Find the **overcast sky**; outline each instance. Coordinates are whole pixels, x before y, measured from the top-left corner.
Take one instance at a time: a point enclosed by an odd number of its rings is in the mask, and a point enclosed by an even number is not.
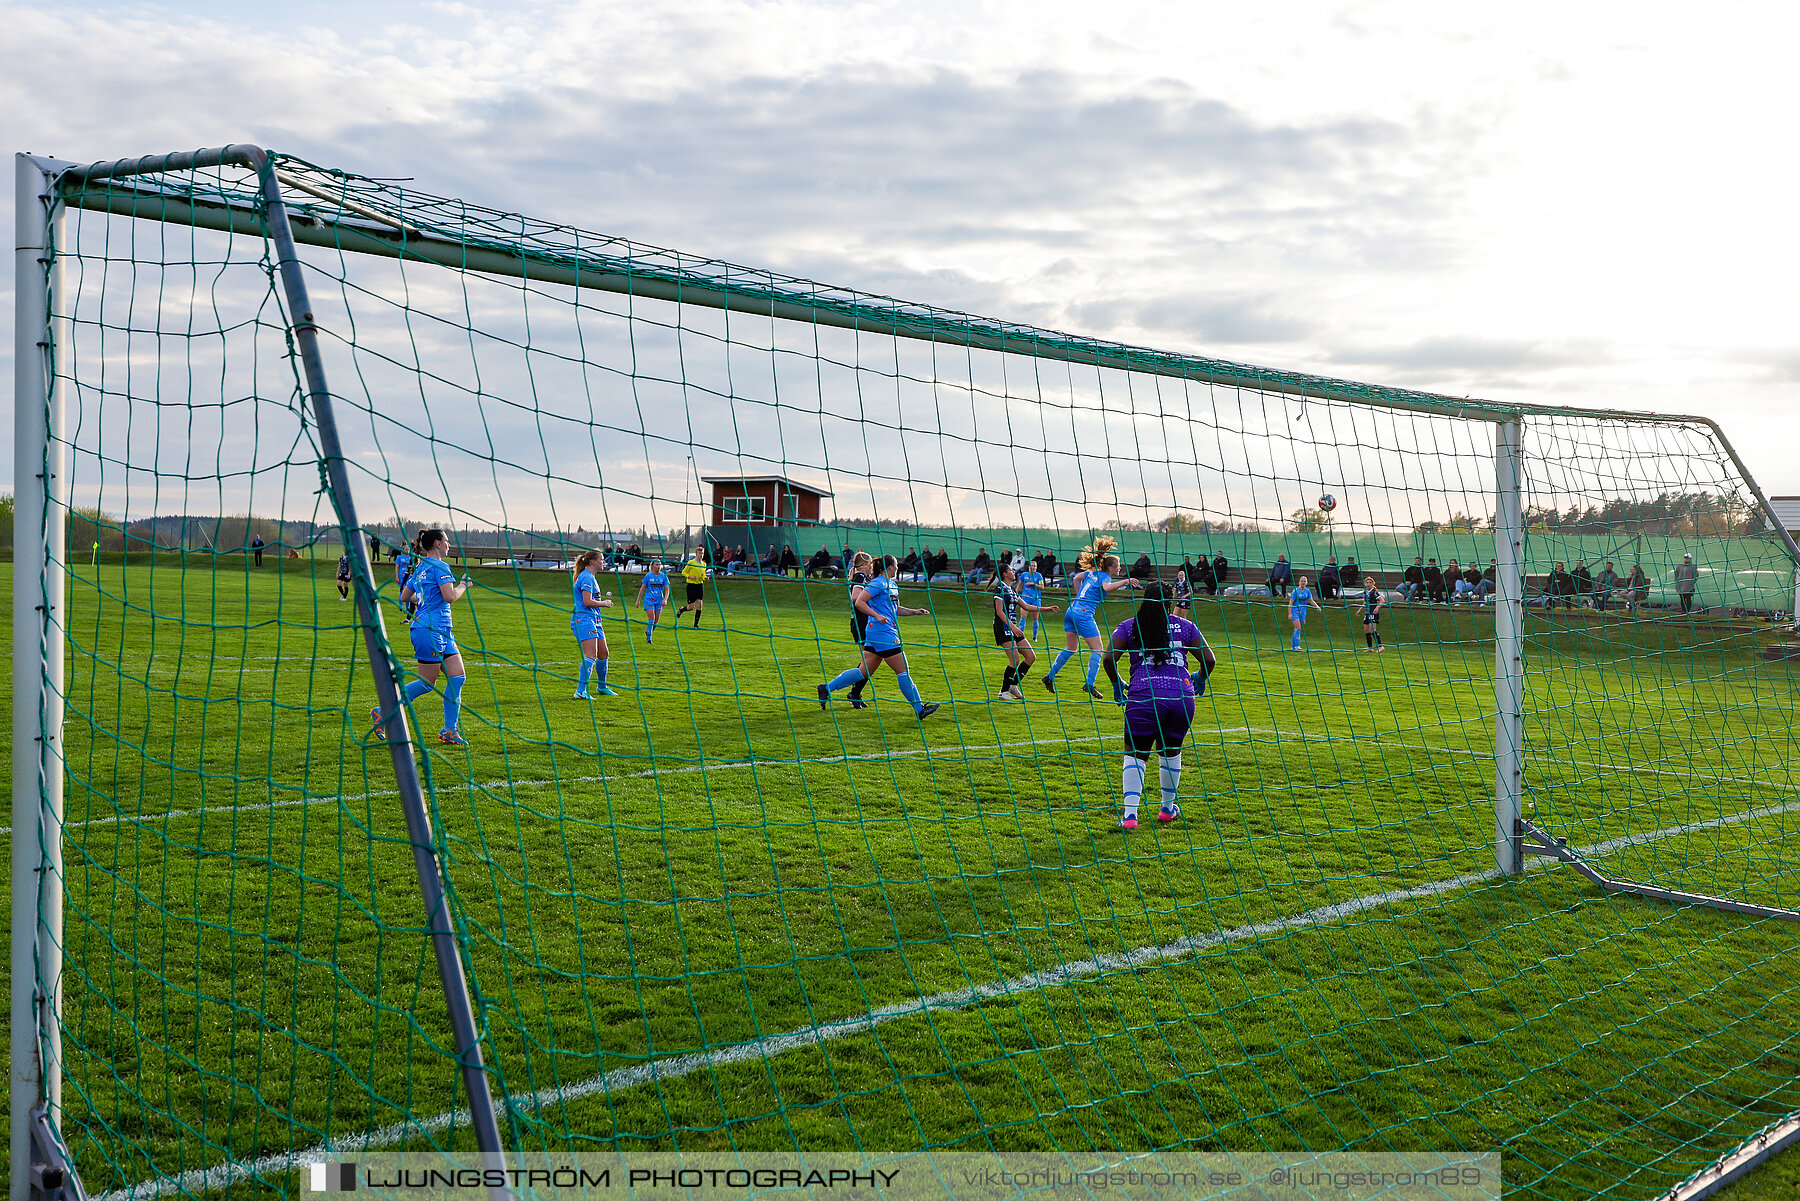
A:
[[[1148,4],[930,3],[441,4],[383,0],[255,6],[198,0],[183,4],[0,4],[0,123],[7,146],[81,161],[248,140],[362,174],[412,177],[426,191],[854,287],[1097,336],[1458,395],[1705,414],[1721,420],[1768,493],[1800,494],[1800,256],[1793,227],[1794,11],[1775,5]]]

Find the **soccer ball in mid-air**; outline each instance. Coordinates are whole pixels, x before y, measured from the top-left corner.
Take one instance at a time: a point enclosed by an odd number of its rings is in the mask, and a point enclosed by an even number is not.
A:
[[[1328,494],[1324,494],[1319,497],[1317,503],[1319,509],[1326,512],[1334,510],[1337,504],[1335,496]]]

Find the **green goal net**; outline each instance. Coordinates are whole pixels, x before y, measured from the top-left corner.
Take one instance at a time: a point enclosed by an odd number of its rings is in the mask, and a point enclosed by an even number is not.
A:
[[[605,236],[275,156],[265,174],[234,164],[64,175],[42,270],[49,395],[21,396],[48,429],[28,479],[49,517],[14,534],[49,558],[12,604],[46,649],[15,674],[61,707],[59,750],[14,811],[60,847],[60,869],[12,879],[37,897],[32,939],[56,951],[38,1043],[61,1077],[54,1119],[89,1191],[144,1198],[240,1187],[305,1188],[295,1166],[343,1151],[472,1145],[471,1079],[485,1080],[508,1150],[1499,1150],[1519,1195],[1655,1197],[1800,1104],[1796,927],[1782,916],[1611,891],[1539,854],[1501,870],[1523,847],[1495,795],[1516,796],[1519,818],[1608,879],[1779,911],[1800,905],[1794,662],[1780,657],[1796,563],[1727,445],[1706,421],[1456,400],[1107,343],[831,287]],[[1153,585],[1204,636],[1217,664],[1142,760],[1099,655]],[[898,636],[852,628],[855,554],[893,555]],[[420,779],[429,835],[409,830],[393,746],[376,737],[379,666],[410,693],[383,721]],[[311,310],[297,314],[267,222],[270,186],[285,200]],[[1088,618],[1073,576],[1098,538],[1116,542],[1117,581]],[[1500,450],[1516,431],[1519,579],[1508,596]],[[995,583],[1014,557],[1043,575],[1036,614]],[[470,1073],[453,1020],[467,995],[483,1071]],[[323,429],[305,351],[316,340],[334,428]],[[434,915],[418,891],[422,849],[446,899]],[[441,565],[393,559],[438,530]],[[48,622],[30,594],[55,577],[65,599]],[[465,975],[447,991],[431,931]]]

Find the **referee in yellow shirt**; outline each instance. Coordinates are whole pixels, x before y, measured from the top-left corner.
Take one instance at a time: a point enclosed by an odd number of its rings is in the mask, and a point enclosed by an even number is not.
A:
[[[680,572],[686,584],[686,602],[675,616],[678,623],[679,616],[692,610],[694,614],[693,627],[697,629],[700,623],[700,616],[704,606],[705,585],[707,570],[698,551],[695,551]]]

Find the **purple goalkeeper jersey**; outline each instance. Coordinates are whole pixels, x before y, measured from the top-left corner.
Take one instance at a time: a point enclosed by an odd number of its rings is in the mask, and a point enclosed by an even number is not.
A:
[[[1196,625],[1185,619],[1171,615],[1168,624],[1170,646],[1166,649],[1130,650],[1130,679],[1127,696],[1128,701],[1145,701],[1188,698],[1194,695],[1186,653],[1189,648],[1200,650],[1208,645]],[[1113,639],[1128,648],[1133,646],[1136,636],[1136,619],[1131,617],[1115,628]]]

